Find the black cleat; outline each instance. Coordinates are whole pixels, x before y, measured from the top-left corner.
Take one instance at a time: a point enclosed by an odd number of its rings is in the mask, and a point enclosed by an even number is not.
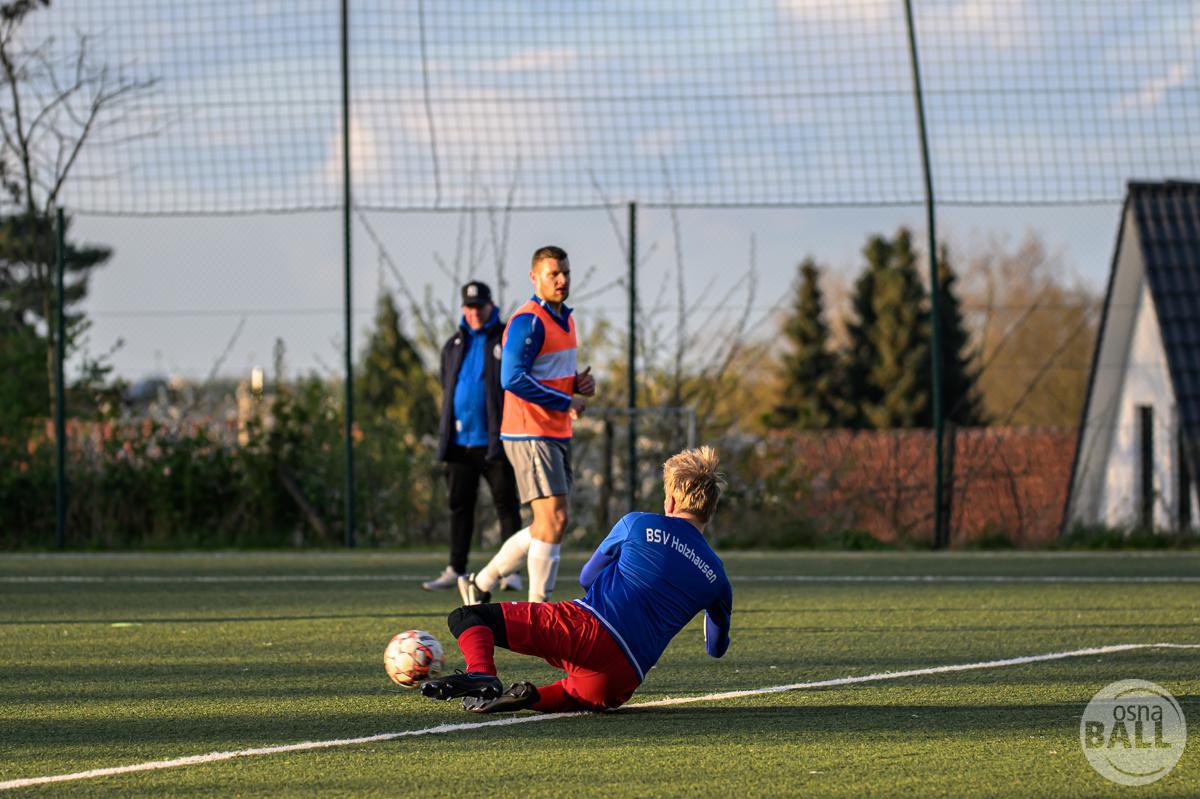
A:
[[[455,674],[426,681],[421,684],[421,692],[424,696],[442,701],[458,697],[469,697],[490,700],[499,696],[503,690],[503,684],[496,676],[475,672],[459,672]]]
[[[463,699],[463,708],[468,711],[478,713],[516,712],[530,707],[540,699],[539,691],[531,682],[516,682],[496,698],[486,699],[468,696]]]

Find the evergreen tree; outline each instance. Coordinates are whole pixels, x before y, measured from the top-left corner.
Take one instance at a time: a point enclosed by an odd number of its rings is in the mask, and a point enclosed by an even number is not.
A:
[[[875,305],[876,286],[889,267],[891,256],[891,245],[886,238],[877,235],[869,238],[863,250],[867,265],[857,280],[851,301],[853,314],[848,327],[848,341],[838,360],[838,391],[835,400],[840,421],[845,427],[862,428],[869,426],[864,414],[864,408],[877,403],[879,398],[869,379],[872,364],[877,360],[875,338],[872,334],[876,320]]]
[[[10,439],[17,445],[24,444],[24,435],[32,419],[48,417],[49,392],[44,365],[45,343],[33,327],[16,319],[5,310],[0,316],[0,374],[4,375],[0,382],[0,449]]]
[[[864,251],[868,266],[857,282],[854,303],[855,318],[850,327],[850,343],[843,359],[843,408],[848,426],[877,429],[929,426],[931,422],[929,336],[930,323],[926,292],[916,267],[916,256],[909,231],[901,228],[891,242],[880,236],[871,237]]]
[[[890,267],[881,277],[875,293],[875,321],[873,333],[877,359],[869,371],[868,380],[879,400],[863,409],[871,428],[879,429],[927,427],[932,425],[931,400],[930,324],[927,293],[919,275],[910,232],[901,228],[892,242]]]
[[[55,263],[56,239],[53,216],[36,211],[0,217],[0,365],[8,379],[0,403],[8,405],[3,415],[6,422],[17,424],[32,417],[53,415],[53,388],[55,376],[55,348],[54,344],[56,291]],[[64,255],[65,289],[64,294],[65,349],[69,356],[89,325],[81,312],[71,310],[86,297],[90,273],[111,259],[112,249],[103,246],[77,245],[67,239]],[[65,218],[68,233],[71,220]]]
[[[829,330],[824,320],[824,298],[819,284],[820,270],[810,258],[799,267],[799,280],[796,285],[791,312],[784,324],[783,333],[791,349],[782,357],[783,377],[782,396],[772,415],[773,425],[808,429],[825,429],[835,425],[837,417],[833,394],[835,360],[829,349]]]
[[[979,374],[976,364],[977,352],[972,346],[962,313],[960,302],[954,287],[957,277],[946,246],[939,247],[939,317],[941,328],[942,347],[943,415],[946,420],[960,426],[981,426],[987,423],[977,385]]]
[[[382,291],[379,298],[374,329],[371,334],[356,379],[356,397],[362,408],[360,416],[367,424],[385,419],[392,421],[415,435],[436,434],[439,420],[438,411],[431,386],[432,377],[425,369],[415,348],[403,333],[400,314],[390,293]]]

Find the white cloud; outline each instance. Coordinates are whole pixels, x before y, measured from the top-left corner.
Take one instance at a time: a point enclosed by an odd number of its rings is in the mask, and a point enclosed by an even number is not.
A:
[[[591,147],[587,128],[570,131],[544,122],[561,117],[561,108],[548,101],[514,102],[503,92],[473,88],[468,94],[443,86],[434,97],[432,131],[421,92],[415,89],[389,89],[361,90],[355,94],[351,125],[352,174],[358,203],[394,202],[398,195],[417,205],[453,206],[486,198],[502,203],[514,180],[519,184],[531,165],[539,171],[552,170],[556,163],[566,163],[567,155],[586,156]],[[341,138],[340,131],[330,135],[318,176],[323,185],[341,186]],[[436,178],[433,165],[435,149],[437,162]],[[444,95],[460,99],[437,100]]]
[[[671,154],[683,137],[682,132],[676,128],[663,127],[648,131],[637,136],[634,142],[634,148],[638,155],[649,157],[659,157]]]
[[[980,44],[992,49],[1003,50],[1031,42],[1037,31],[1037,16],[1030,0],[928,0],[914,5],[914,18],[922,44],[949,45]],[[813,27],[854,24],[863,32],[881,32],[900,34],[906,29],[904,7],[901,0],[778,0],[779,9]],[[837,34],[845,35],[844,29]]]
[[[578,52],[572,48],[533,48],[518,51],[504,59],[484,63],[481,67],[483,71],[505,73],[536,70],[569,69],[578,61]]]
[[[994,49],[1005,50],[1024,44],[1033,33],[1035,16],[1028,0],[956,0],[943,7],[933,7],[921,16],[931,24],[957,38],[966,37],[975,40],[981,40]]]
[[[382,174],[377,134],[369,122],[358,115],[351,115],[350,127],[351,180],[355,188],[366,188],[374,181],[378,180]],[[341,186],[343,173],[343,136],[340,127],[332,137],[327,156],[320,169],[322,181],[325,185]]]
[[[799,18],[808,23],[832,23],[846,21],[877,23],[901,18],[901,3],[888,0],[874,0],[851,2],[840,0],[778,0],[778,7],[786,13]]]
[[[257,0],[251,4],[250,9],[251,13],[259,17],[266,17],[275,16],[286,10],[286,3],[282,0]]]
[[[1190,80],[1194,72],[1192,63],[1176,63],[1170,67],[1165,75],[1148,81],[1136,92],[1132,92],[1123,96],[1119,102],[1116,109],[1117,113],[1123,113],[1154,108],[1161,103],[1170,90],[1182,85]]]
[[[1158,77],[1147,80],[1137,91],[1124,94],[1113,107],[1113,112],[1118,115],[1153,109],[1159,105],[1171,91],[1193,80],[1196,74],[1196,65],[1200,57],[1200,14],[1193,18],[1191,26],[1181,34],[1177,40],[1180,58],[1167,69],[1166,73]]]

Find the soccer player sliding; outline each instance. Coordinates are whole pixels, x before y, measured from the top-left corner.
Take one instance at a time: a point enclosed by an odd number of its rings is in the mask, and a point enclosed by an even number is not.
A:
[[[448,624],[466,660],[466,672],[423,682],[422,694],[441,701],[463,696],[463,709],[479,713],[509,712],[527,709],[546,712],[610,709],[626,703],[672,639],[700,610],[706,613],[704,632],[707,654],[720,658],[728,648],[733,593],[721,562],[702,534],[713,515],[724,485],[715,450],[706,446],[678,453],[663,464],[664,514],[631,512],[616,524],[582,569],[579,582],[588,591],[583,598],[568,602],[511,602],[462,606],[449,614]],[[505,690],[495,671],[494,647],[498,645],[512,651],[541,658],[567,675],[551,685],[538,686],[518,681]]]

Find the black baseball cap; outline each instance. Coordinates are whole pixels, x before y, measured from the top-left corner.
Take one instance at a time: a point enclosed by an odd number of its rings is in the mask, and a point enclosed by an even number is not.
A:
[[[479,281],[472,281],[463,286],[462,291],[462,304],[468,306],[475,306],[484,305],[492,303],[492,298],[490,289],[488,285]]]

